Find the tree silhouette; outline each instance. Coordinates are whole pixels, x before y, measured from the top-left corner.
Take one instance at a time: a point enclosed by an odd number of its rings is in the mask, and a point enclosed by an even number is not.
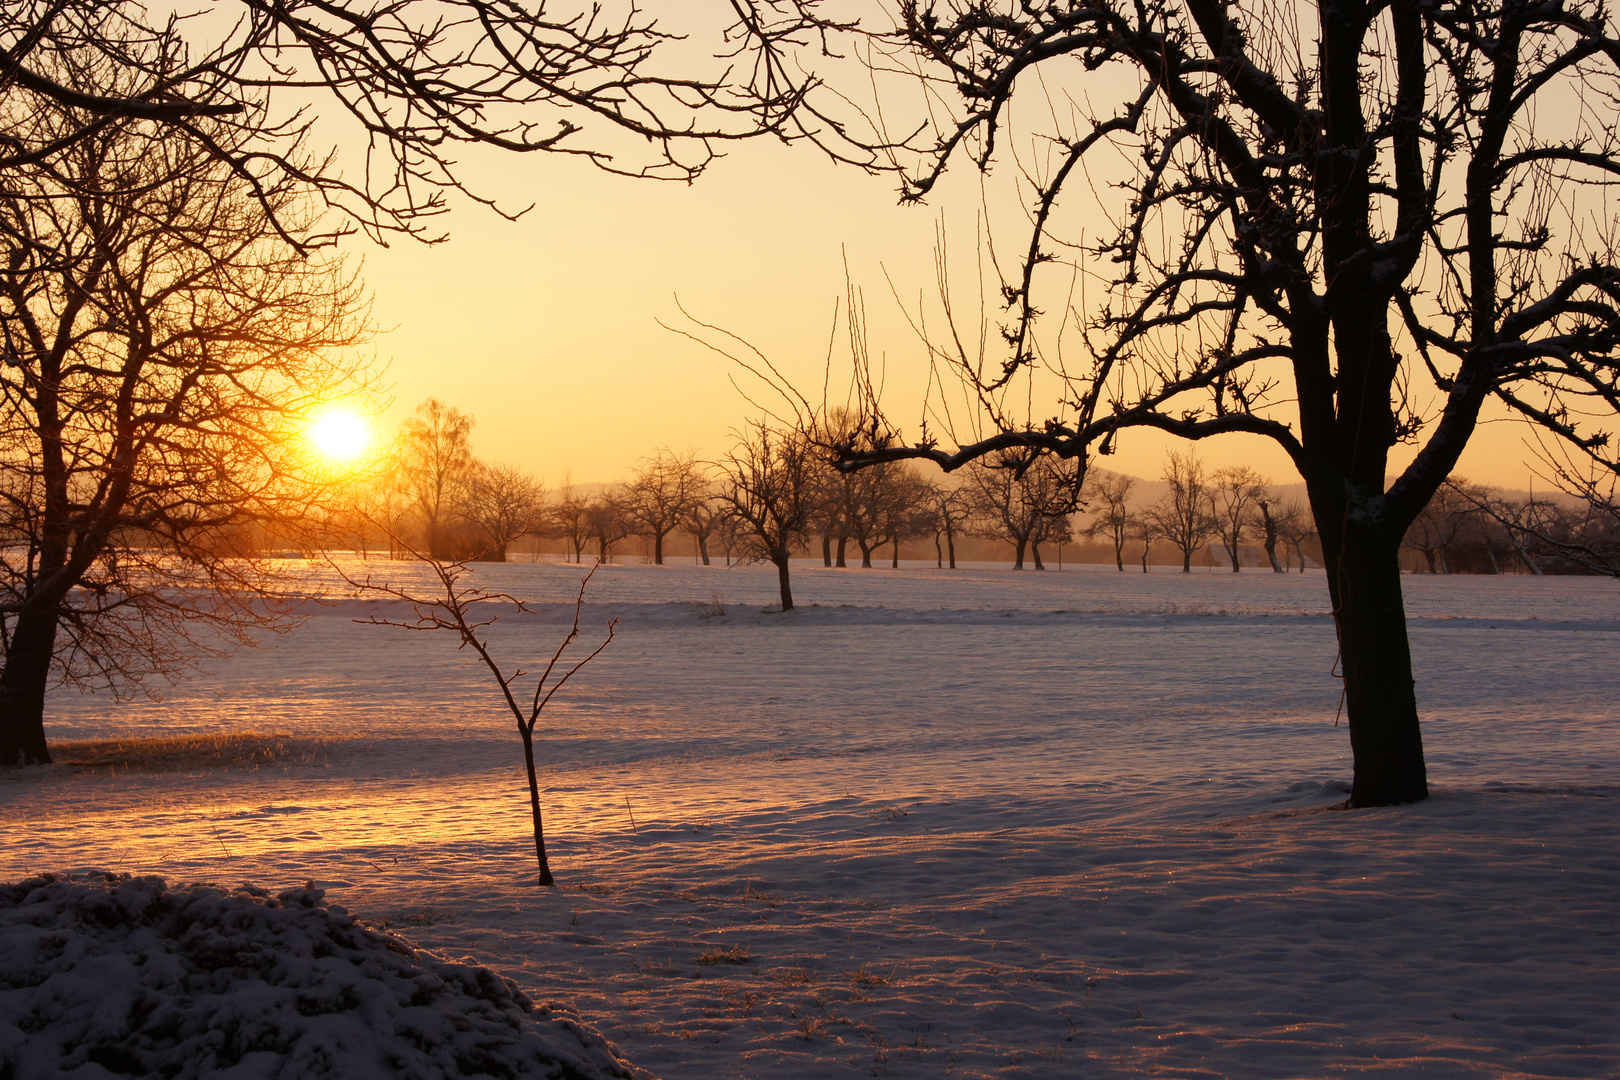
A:
[[[1428,792],[1399,573],[1400,539],[1455,466],[1489,400],[1547,430],[1608,476],[1620,469],[1601,419],[1620,411],[1620,277],[1607,191],[1620,169],[1620,45],[1609,10],[1596,0],[1438,4],[1328,0],[1234,6],[1207,0],[1069,0],[1043,4],[902,0],[895,31],[872,39],[874,66],[922,82],[929,149],[905,160],[905,198],[924,199],[954,163],[984,169],[1012,160],[1032,227],[1001,286],[1008,313],[1000,337],[953,325],[929,343],[936,361],[953,364],[992,432],[943,449],[928,433],[846,453],[852,463],[926,457],[951,470],[988,454],[1037,451],[1084,461],[1143,427],[1194,440],[1237,432],[1272,441],[1300,471],[1320,537],[1338,636],[1355,769],[1354,806],[1414,802]],[[1086,273],[1086,363],[1059,362],[1037,331],[1043,309],[1068,314],[1074,274]],[[870,431],[890,436],[875,383],[867,391]],[[1408,441],[1419,449],[1390,480],[1390,449]],[[999,339],[1007,346],[999,361],[970,346]]]

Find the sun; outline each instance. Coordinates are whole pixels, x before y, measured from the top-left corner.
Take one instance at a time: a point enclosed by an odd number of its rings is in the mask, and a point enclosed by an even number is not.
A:
[[[372,441],[370,424],[366,418],[348,409],[336,407],[325,410],[314,419],[306,430],[305,436],[324,456],[339,462],[352,462],[365,453]]]

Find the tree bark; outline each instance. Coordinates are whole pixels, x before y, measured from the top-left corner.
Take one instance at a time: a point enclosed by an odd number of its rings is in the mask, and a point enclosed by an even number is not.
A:
[[[1026,545],[1026,541],[1022,538],[1015,540],[1016,548],[1016,552],[1014,570],[1024,570],[1024,564]]]
[[[520,723],[520,734],[523,740],[531,805],[533,831],[538,863],[538,885],[542,887],[553,887],[554,883],[545,848],[542,817],[533,748],[532,731]]]
[[[848,538],[844,536],[840,536],[838,540],[835,564],[837,568],[847,568],[846,555],[847,542]]]
[[[1364,807],[1416,802],[1427,797],[1428,790],[1400,579],[1398,542],[1351,524],[1342,539],[1324,536],[1324,552],[1339,638],[1346,711],[1349,721],[1354,767],[1351,806]]]
[[[55,614],[44,615],[24,610],[14,627],[4,667],[0,674],[0,766],[47,764],[51,761],[43,727],[44,702],[58,626]]]
[[[664,534],[661,532],[654,532],[654,565],[663,565],[663,544]]]
[[[794,609],[789,573],[789,554],[783,551],[772,558],[778,570],[779,585],[782,610],[786,611]]]
[[[824,567],[829,568],[833,567],[832,548],[832,540],[831,536],[827,534],[823,534],[821,543],[822,549]]]
[[[1044,571],[1045,567],[1039,549],[1038,542],[1032,542],[1030,546],[1035,568],[1038,571]]]
[[[946,537],[949,560],[949,568],[954,570],[957,569],[955,548],[954,547],[954,534],[947,528]]]

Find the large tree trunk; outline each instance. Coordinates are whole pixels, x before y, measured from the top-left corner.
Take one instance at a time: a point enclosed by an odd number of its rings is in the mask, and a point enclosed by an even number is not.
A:
[[[900,542],[897,537],[893,542],[893,549],[891,563],[891,569],[897,569],[899,561],[899,546]]]
[[[1026,541],[1020,538],[1015,541],[1016,547],[1015,563],[1013,568],[1020,571],[1024,569],[1024,564],[1026,545]]]
[[[654,565],[663,565],[663,544],[664,534],[661,532],[654,532]]]
[[[780,595],[782,611],[793,610],[793,601],[790,583],[789,570],[789,553],[783,552],[773,556],[773,561],[778,570]]]
[[[829,568],[833,567],[832,548],[832,540],[831,536],[827,534],[823,534],[821,541],[824,567]]]
[[[856,539],[862,553],[862,568],[872,568],[872,564],[871,557],[873,548],[868,545],[865,539],[861,537],[857,537]]]
[[[24,611],[13,629],[3,669],[0,673],[0,766],[47,764],[51,761],[43,727],[44,702],[57,631],[57,619],[54,614],[41,615]]]
[[[841,535],[838,539],[835,564],[837,568],[847,568],[846,553],[848,537]]]
[[[711,565],[709,552],[705,535],[697,535],[696,538],[699,553],[702,565],[707,566]]]
[[[1038,542],[1031,542],[1031,552],[1036,571],[1044,571],[1045,567],[1039,549]]]
[[[1364,807],[1414,802],[1427,798],[1428,790],[1400,579],[1398,543],[1351,525],[1343,538],[1324,536],[1324,551],[1339,637],[1346,712],[1349,723],[1354,766],[1351,806]]]
[[[954,547],[954,535],[952,531],[947,528],[946,536],[949,564],[949,568],[954,570],[957,569],[955,548]]]
[[[1190,568],[1193,551],[1192,547],[1186,547],[1182,549],[1183,553],[1183,573],[1190,573]]]

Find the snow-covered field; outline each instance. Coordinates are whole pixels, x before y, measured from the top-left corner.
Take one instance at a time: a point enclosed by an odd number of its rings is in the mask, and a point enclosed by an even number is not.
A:
[[[357,917],[441,954],[500,970],[536,999],[568,1002],[637,1064],[667,1079],[872,1076],[1620,1077],[1620,737],[1613,703],[1620,688],[1620,585],[1595,579],[1406,578],[1433,797],[1416,808],[1339,812],[1350,770],[1321,574],[901,569],[795,568],[796,612],[776,613],[770,568],[604,566],[590,586],[585,633],[619,618],[619,638],[541,720],[544,802],[558,890],[535,889],[519,744],[486,676],[447,638],[354,624],[378,605],[353,598],[322,609],[275,649],[244,653],[154,704],[55,696],[48,731],[55,740],[251,729],[332,740],[314,764],[178,773],[34,768],[0,776],[0,879],[90,868],[278,890],[313,882]],[[516,661],[548,653],[570,622],[578,567],[527,564],[482,568],[480,580],[541,605],[496,627],[497,651]],[[413,576],[402,564],[372,563],[379,576]]]

